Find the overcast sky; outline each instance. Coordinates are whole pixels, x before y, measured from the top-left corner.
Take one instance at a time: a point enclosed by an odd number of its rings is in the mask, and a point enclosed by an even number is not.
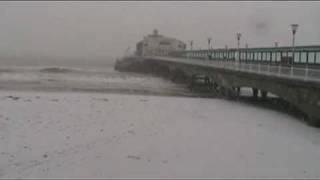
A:
[[[236,31],[243,34],[241,41],[243,46],[248,43],[249,47],[258,46],[273,46],[274,42],[278,41],[280,45],[289,45],[291,41],[290,24],[295,23],[299,24],[296,40],[297,45],[320,45],[320,2],[255,2],[251,1],[245,2],[205,2],[130,2],[86,2],[82,1],[58,2],[16,2],[2,2],[0,4],[0,57],[14,56],[23,58],[32,57],[40,57],[45,61],[54,61],[50,58],[66,61],[88,61],[102,60],[109,61],[124,54],[125,50],[130,46],[133,51],[136,42],[142,39],[144,35],[151,33],[155,27],[161,34],[180,39],[186,42],[193,39],[195,48],[207,48],[207,37],[212,37],[214,48],[228,46],[233,48],[236,44]]]

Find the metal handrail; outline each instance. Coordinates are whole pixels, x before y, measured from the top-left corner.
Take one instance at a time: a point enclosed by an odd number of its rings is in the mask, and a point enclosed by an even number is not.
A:
[[[174,57],[179,57],[199,59],[208,58],[217,60],[234,61],[244,61],[259,62],[261,61],[265,63],[280,63],[294,65],[301,65],[306,64],[310,65],[315,66],[320,69],[320,46],[296,46],[293,54],[293,47],[288,46],[283,47],[266,47],[260,48],[262,47],[250,48],[240,48],[238,49],[234,48],[224,49],[222,48],[218,49],[200,50],[196,50],[188,51],[190,50],[179,51],[175,51],[171,52],[169,56]]]
[[[278,77],[283,77],[293,79],[301,79],[307,81],[320,82],[320,69],[311,69],[306,66],[306,68],[285,66],[257,63],[239,62],[231,61],[233,62],[221,61],[214,61],[202,59],[196,59],[188,58],[190,59],[173,57],[154,56],[144,57],[148,59],[153,59],[185,63],[197,65],[208,66],[236,71],[252,73],[257,74],[261,74],[269,76]]]

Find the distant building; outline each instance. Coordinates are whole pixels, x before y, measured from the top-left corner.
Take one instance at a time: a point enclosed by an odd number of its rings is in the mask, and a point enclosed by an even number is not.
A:
[[[141,41],[136,44],[136,54],[142,56],[149,56],[153,55],[158,56],[165,56],[169,54],[170,52],[174,51],[185,50],[187,45],[183,42],[179,40],[161,35],[159,34],[157,30],[153,30],[153,34],[147,36]]]

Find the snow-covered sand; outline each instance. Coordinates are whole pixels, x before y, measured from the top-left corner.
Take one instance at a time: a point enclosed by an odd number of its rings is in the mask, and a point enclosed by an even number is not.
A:
[[[303,178],[320,178],[320,130],[308,126],[287,114],[260,108],[237,102],[214,99],[128,95],[121,94],[83,93],[65,93],[0,91],[0,178],[7,178],[182,178]]]

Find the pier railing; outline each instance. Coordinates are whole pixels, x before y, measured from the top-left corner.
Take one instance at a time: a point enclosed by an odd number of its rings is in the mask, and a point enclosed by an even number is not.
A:
[[[296,46],[295,48],[286,46],[288,47],[276,47],[254,48],[238,48],[240,49],[233,48],[201,50],[185,51],[176,51],[161,57],[168,58],[172,58],[176,61],[187,61],[190,63],[194,63],[213,66],[222,68],[255,73],[269,75],[301,79],[311,81],[320,81],[320,46]]]
[[[193,65],[208,66],[236,71],[252,73],[278,77],[294,79],[298,79],[308,81],[320,82],[320,69],[316,68],[310,68],[307,66],[303,67],[297,66],[292,66],[282,65],[281,63],[277,64],[271,64],[242,61],[235,61],[213,60],[202,58],[204,59],[177,57],[153,56],[149,57],[144,57],[147,59],[154,59],[168,61],[176,62],[185,63]]]
[[[297,46],[293,49],[292,47],[276,47],[254,48],[243,48],[237,49],[233,48],[229,49],[213,49],[205,50],[183,51],[178,51],[170,53],[169,56],[199,59],[221,60],[228,61],[235,61],[257,63],[271,64],[296,65],[303,65],[307,64],[313,66],[320,66],[320,46]]]

